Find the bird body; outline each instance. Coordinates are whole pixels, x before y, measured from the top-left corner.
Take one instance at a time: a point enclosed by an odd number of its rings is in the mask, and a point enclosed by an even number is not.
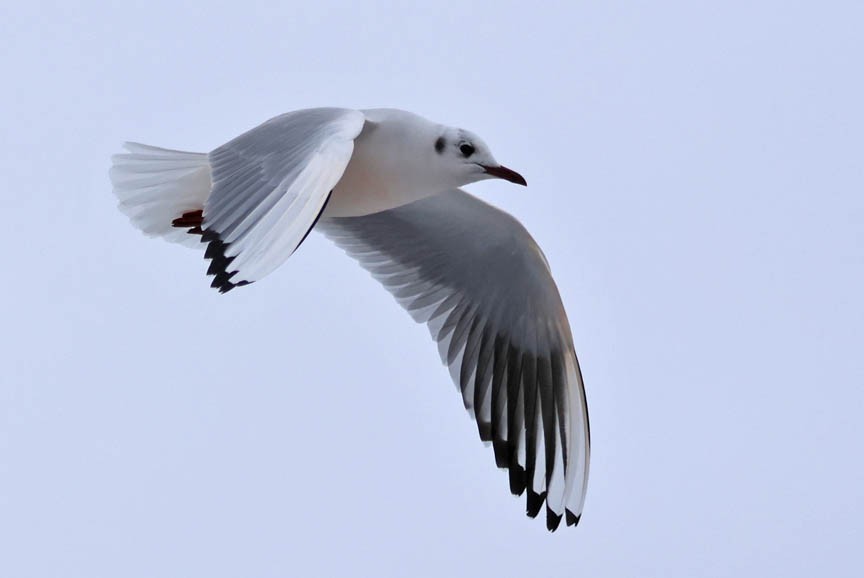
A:
[[[363,110],[366,120],[363,129],[354,142],[354,151],[342,177],[335,187],[323,217],[336,217],[359,216],[393,208],[450,188],[442,181],[439,155],[422,154],[430,151],[439,135],[445,131],[445,127],[408,112],[389,109]],[[451,187],[465,184],[453,178]],[[389,155],[377,154],[382,150],[389,150]]]
[[[567,318],[544,255],[516,219],[457,188],[490,177],[525,185],[524,177],[496,162],[487,145],[472,132],[435,123],[412,113],[391,109],[358,110],[322,108],[290,112],[269,120],[206,154],[183,152],[126,142],[127,153],[114,156],[110,175],[120,208],[142,232],[192,247],[204,247],[213,286],[223,292],[260,280],[287,259],[314,228],[324,233],[372,274],[416,320],[427,324],[484,442],[492,442],[497,466],[509,469],[511,492],[520,495],[527,491],[526,511],[533,518],[546,503],[548,529],[555,530],[564,516],[569,526],[579,522],[586,492],[590,446],[586,397]]]

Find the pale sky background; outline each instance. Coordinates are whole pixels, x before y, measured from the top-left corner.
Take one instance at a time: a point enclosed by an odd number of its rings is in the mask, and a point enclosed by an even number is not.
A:
[[[864,504],[864,3],[832,1],[474,2],[174,2],[5,2],[0,9],[0,213],[4,218],[0,401],[0,577],[552,576],[619,577],[862,576]],[[430,339],[365,272],[317,234],[282,268],[262,282],[221,297],[209,287],[201,254],[139,235],[116,209],[107,178],[109,159],[123,139],[204,152],[281,111],[324,105],[355,107],[394,106],[475,131],[490,143],[498,159],[527,176],[528,189],[491,181],[469,189],[516,215],[536,237],[550,261],[568,312],[587,385],[594,448],[589,493],[581,526],[548,534],[541,520],[528,520],[467,416]]]

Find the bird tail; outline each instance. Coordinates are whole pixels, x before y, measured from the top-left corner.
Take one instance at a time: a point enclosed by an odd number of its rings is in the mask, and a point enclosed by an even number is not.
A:
[[[115,195],[119,201],[119,208],[131,221],[133,225],[147,235],[196,248],[204,248],[199,235],[200,230],[195,230],[196,225],[200,225],[201,214],[211,189],[210,166],[207,153],[194,153],[165,149],[136,143],[127,142],[123,145],[127,152],[114,155],[109,173]]]

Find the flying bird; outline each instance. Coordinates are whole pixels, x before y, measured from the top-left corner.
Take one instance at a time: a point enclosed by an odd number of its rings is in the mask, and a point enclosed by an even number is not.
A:
[[[213,287],[223,293],[262,279],[290,257],[313,229],[322,232],[372,274],[418,322],[426,323],[479,431],[480,438],[492,446],[497,467],[508,469],[511,493],[526,496],[526,514],[535,518],[545,504],[547,529],[554,531],[564,517],[567,525],[577,525],[582,514],[588,478],[590,446],[587,402],[569,324],[546,258],[532,237],[515,218],[458,188],[469,183],[495,178],[526,186],[524,177],[496,161],[486,143],[472,132],[435,123],[409,112],[391,109],[362,110],[321,108],[289,112],[269,120],[208,153],[191,153],[126,142],[126,152],[113,156],[110,177],[120,210],[145,234],[203,250]]]

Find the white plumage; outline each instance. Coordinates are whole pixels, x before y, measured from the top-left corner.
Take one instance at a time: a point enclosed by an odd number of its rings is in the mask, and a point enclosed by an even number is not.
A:
[[[512,493],[527,493],[526,510],[533,518],[546,503],[547,527],[553,531],[563,518],[574,526],[581,516],[587,485],[590,445],[586,398],[567,318],[544,255],[529,234],[514,218],[457,188],[486,178],[501,178],[524,185],[524,178],[496,161],[485,143],[471,132],[434,123],[411,113],[387,109],[362,111],[327,108],[291,112],[270,120],[204,155],[126,143],[127,153],[114,155],[110,175],[120,208],[142,232],[189,246],[205,248],[214,286],[223,292],[261,279],[289,258],[313,228],[321,230],[371,273],[417,321],[426,323],[471,415],[476,419],[481,439],[492,443],[497,465],[508,468]]]
[[[128,142],[123,145],[128,152],[114,156],[109,174],[122,212],[127,215],[135,226],[149,236],[159,237],[194,248],[202,248],[199,238],[187,234],[186,230],[173,227],[171,221],[184,213],[201,209],[209,196],[211,187],[210,166],[207,154],[184,152]]]

